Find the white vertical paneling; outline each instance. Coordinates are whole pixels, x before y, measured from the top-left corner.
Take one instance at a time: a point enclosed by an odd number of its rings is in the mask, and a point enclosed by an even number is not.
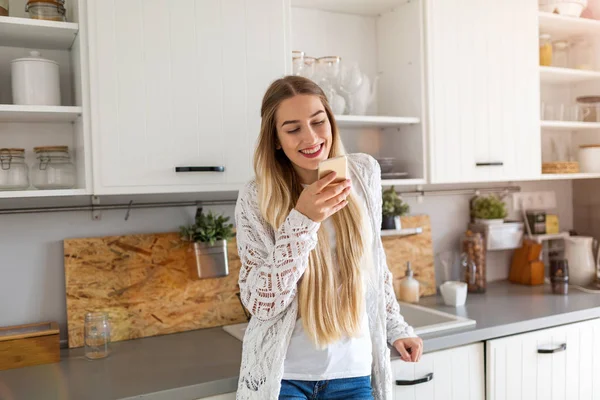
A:
[[[595,377],[592,382],[593,400],[600,400],[600,382],[598,378],[600,375],[600,320],[598,319],[591,322],[593,343],[592,344],[592,376]]]
[[[534,399],[538,399],[537,394],[538,365],[537,364],[537,345],[536,338],[530,335],[525,337],[520,340],[518,336],[513,338],[513,342],[516,347],[520,341],[521,346],[522,362],[521,362],[523,374],[521,388],[522,386],[522,391],[521,400]],[[500,381],[495,384],[500,385],[506,384],[504,382]]]
[[[94,187],[98,194],[194,191],[199,190],[235,190],[253,175],[251,160],[260,125],[259,109],[263,94],[271,81],[283,75],[286,67],[287,31],[289,0],[227,0],[183,0],[175,2],[164,0],[124,0],[119,2],[118,12],[113,3],[109,8],[98,0],[90,0],[90,56],[92,60],[91,82],[94,134],[95,168],[98,172]],[[225,173],[175,173],[175,166],[225,166]]]
[[[556,353],[550,355],[551,373],[550,380],[545,383],[551,388],[552,400],[568,400],[569,398],[566,394],[566,363],[568,348],[567,351],[563,351]],[[560,329],[552,333],[552,344],[557,347],[563,343],[567,343],[567,329]],[[542,357],[539,358],[544,362],[549,362]]]
[[[580,352],[581,352],[579,339],[580,331],[577,326],[570,326],[566,333],[567,347],[565,365],[566,372],[565,379],[565,385],[568,391],[568,399],[580,399]]]
[[[410,380],[422,378],[433,371],[433,381],[410,386],[394,386],[394,399],[399,400],[481,400],[485,398],[484,388],[483,343],[477,343],[471,345],[425,354],[419,363],[413,364],[404,362],[399,360],[392,363],[393,371],[393,380]]]
[[[505,391],[506,395],[506,399],[511,399],[518,400],[522,398],[521,396],[523,380],[521,379],[523,372],[523,365],[522,361],[523,357],[522,350],[523,350],[520,341],[515,340],[506,345],[511,349],[507,352],[505,347],[506,384]]]
[[[592,372],[593,370],[593,362],[592,353],[594,337],[592,336],[593,332],[592,326],[588,324],[579,329],[579,341],[580,345],[579,362],[580,366],[579,371],[579,383],[580,391],[579,400],[591,400],[593,393],[592,389],[594,380],[598,379],[598,376],[593,376]]]

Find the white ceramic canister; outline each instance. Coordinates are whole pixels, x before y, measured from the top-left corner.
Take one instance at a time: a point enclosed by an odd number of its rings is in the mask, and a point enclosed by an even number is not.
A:
[[[581,172],[588,173],[600,173],[600,145],[595,144],[593,145],[581,145],[579,149],[578,158]]]
[[[13,103],[19,105],[37,105],[60,106],[60,94],[59,67],[57,62],[39,57],[40,53],[36,51],[30,51],[30,57],[16,59],[11,62],[12,86]]]

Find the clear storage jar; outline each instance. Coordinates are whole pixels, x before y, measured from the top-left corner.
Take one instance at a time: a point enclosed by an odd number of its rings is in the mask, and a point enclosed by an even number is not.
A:
[[[110,336],[111,332],[108,314],[104,312],[89,312],[85,314],[84,327],[84,335],[85,357],[90,360],[94,360],[104,358],[109,355]]]
[[[474,233],[468,230],[461,240],[461,257],[463,281],[467,283],[469,292],[474,293],[484,293],[486,290],[486,250],[483,237],[480,233]]]
[[[25,162],[25,149],[7,148],[2,148],[0,151],[0,190],[23,190],[29,188],[29,172],[27,164]]]
[[[37,162],[32,169],[32,174],[33,186],[39,189],[68,189],[73,188],[76,184],[76,169],[71,160],[67,146],[51,146],[49,147],[35,147],[34,150],[36,154]]]
[[[64,0],[37,0],[39,1],[28,0],[25,11],[28,12],[31,19],[35,19],[55,21],[66,21],[66,10],[64,4]]]

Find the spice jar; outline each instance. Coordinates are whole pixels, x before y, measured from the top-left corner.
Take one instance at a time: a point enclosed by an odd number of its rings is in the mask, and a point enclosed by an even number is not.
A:
[[[99,359],[107,357],[109,355],[110,333],[110,328],[108,314],[103,312],[90,312],[85,314],[84,330],[85,357],[91,360]]]
[[[486,279],[485,266],[486,256],[483,236],[479,233],[474,233],[468,230],[461,242],[463,270],[463,280],[467,283],[469,292],[474,293],[484,293],[486,290]]]
[[[539,40],[539,62],[541,66],[552,66],[553,47],[552,49],[551,36],[548,34],[541,34]]]
[[[32,174],[33,186],[39,189],[69,189],[74,187],[76,183],[76,170],[74,165],[72,164],[68,150],[68,146],[52,146],[48,147],[35,147],[34,149],[38,162],[32,169]]]
[[[25,11],[28,12],[31,19],[35,19],[55,21],[66,21],[66,10],[64,5],[65,1],[63,0],[44,0],[40,1],[28,0],[26,6]]]
[[[28,168],[25,162],[25,150],[16,148],[4,148],[0,150],[0,190],[23,190],[29,188],[29,183]]]

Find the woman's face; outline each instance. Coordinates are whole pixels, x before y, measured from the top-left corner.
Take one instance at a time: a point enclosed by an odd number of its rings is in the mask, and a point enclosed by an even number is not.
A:
[[[317,178],[317,171],[319,162],[328,158],[332,140],[331,126],[324,107],[319,97],[312,95],[298,95],[285,100],[280,104],[276,113],[276,121],[278,145],[292,163],[303,183],[313,183]]]

